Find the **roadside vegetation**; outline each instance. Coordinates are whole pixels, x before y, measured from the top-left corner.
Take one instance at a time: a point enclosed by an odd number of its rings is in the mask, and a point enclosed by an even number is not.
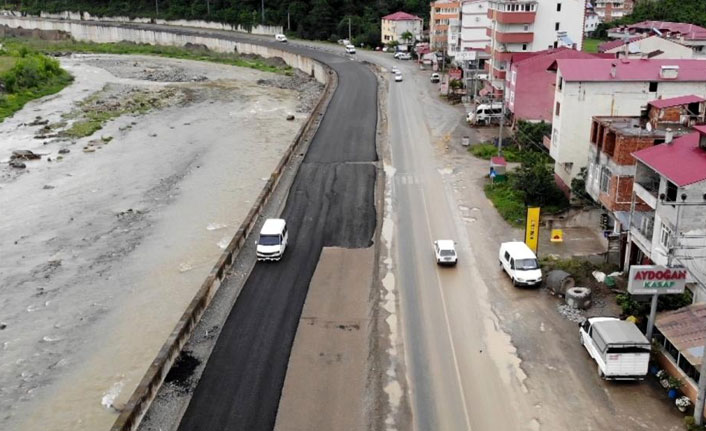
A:
[[[35,39],[5,38],[0,41],[9,49],[19,50],[23,49],[32,50],[48,55],[60,55],[68,52],[85,53],[116,54],[130,54],[153,55],[172,58],[213,62],[217,63],[249,68],[269,72],[289,75],[293,74],[292,68],[285,64],[281,60],[267,59],[258,56],[233,53],[220,53],[209,50],[202,46],[184,47],[164,46],[144,44],[138,44],[129,42],[105,43],[80,42],[72,40],[66,40],[54,41]]]
[[[703,0],[642,0],[635,3],[632,13],[616,20],[599,24],[594,32],[593,37],[601,39],[607,38],[607,30],[614,27],[649,20],[690,23],[706,27],[706,8]]]
[[[496,181],[486,184],[484,189],[487,197],[491,200],[501,216],[509,223],[517,227],[523,226],[525,218],[526,208],[531,205],[541,207],[544,214],[554,214],[559,213],[569,208],[569,201],[555,183],[551,164],[546,162],[546,155],[527,153],[523,157],[523,161],[520,167],[508,173],[506,181],[500,182]]]
[[[22,108],[26,103],[45,96],[57,93],[70,83],[73,79],[69,73],[62,69],[57,61],[27,47],[19,47],[11,45],[4,45],[3,49],[0,49],[0,121],[11,116]]]

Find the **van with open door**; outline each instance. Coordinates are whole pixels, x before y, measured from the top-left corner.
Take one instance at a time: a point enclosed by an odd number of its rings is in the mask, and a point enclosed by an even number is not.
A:
[[[267,219],[263,225],[257,243],[257,248],[256,252],[258,261],[277,261],[281,259],[285,251],[288,240],[288,232],[286,223],[284,219]]]
[[[542,280],[542,273],[536,256],[532,250],[523,242],[506,242],[501,244],[499,251],[499,262],[501,266],[511,279],[514,286],[538,286]]]

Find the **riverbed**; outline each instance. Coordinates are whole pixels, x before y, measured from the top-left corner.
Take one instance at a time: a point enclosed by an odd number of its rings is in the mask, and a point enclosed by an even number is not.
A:
[[[0,408],[0,429],[25,430],[100,430],[109,428],[222,251],[229,242],[320,93],[322,86],[303,76],[290,77],[225,65],[141,56],[77,55],[60,58],[62,66],[75,76],[75,82],[60,93],[34,102],[0,125],[0,329]],[[121,113],[89,137],[67,137],[73,123],[86,119],[86,108],[117,109]],[[42,158],[22,161],[24,168],[9,167],[8,161],[15,150],[29,150]]]

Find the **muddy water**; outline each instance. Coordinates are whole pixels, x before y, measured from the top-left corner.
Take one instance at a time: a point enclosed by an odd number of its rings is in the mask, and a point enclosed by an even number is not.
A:
[[[31,105],[0,126],[0,159],[6,159],[13,149],[28,149],[44,154],[42,160],[26,162],[28,168],[19,174],[2,164],[0,177],[0,320],[8,325],[0,337],[0,429],[27,430],[95,430],[108,429],[210,269],[236,230],[304,118],[285,122],[286,115],[297,110],[297,92],[258,86],[255,81],[270,74],[244,69],[171,60],[123,58],[127,66],[178,69],[189,75],[207,77],[207,81],[173,84],[188,89],[189,103],[136,117],[122,117],[107,124],[96,136],[72,142],[33,138],[38,126],[26,126],[36,115],[56,123],[73,103],[99,90],[108,82],[150,87],[166,85],[117,72],[121,64],[112,57],[102,68],[93,55],[90,63],[81,57],[61,60],[76,77],[76,83],[58,95]],[[82,152],[84,144],[97,136],[114,138],[93,152]],[[57,161],[61,147],[71,150]]]

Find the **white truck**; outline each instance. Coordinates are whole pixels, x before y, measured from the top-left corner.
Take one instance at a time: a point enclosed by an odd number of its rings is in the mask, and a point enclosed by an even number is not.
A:
[[[598,373],[601,378],[608,380],[642,380],[647,375],[651,349],[650,343],[634,323],[611,317],[594,317],[586,320],[579,325],[579,333],[580,341],[597,364]]]

